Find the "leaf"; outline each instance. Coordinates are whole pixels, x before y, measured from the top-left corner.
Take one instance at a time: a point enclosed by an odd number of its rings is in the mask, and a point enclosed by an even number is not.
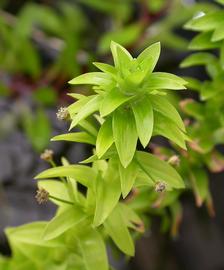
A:
[[[83,106],[80,110],[73,118],[70,126],[70,130],[76,126],[80,121],[84,119],[90,115],[94,112],[98,110],[100,105],[101,99],[101,97],[99,96],[97,96],[93,98]]]
[[[194,38],[192,40],[189,45],[189,49],[195,50],[199,50],[210,49],[217,48],[219,47],[221,43],[219,42],[213,42],[211,41],[212,37],[212,33],[211,31],[209,32],[203,32],[199,34]]]
[[[124,219],[122,215],[122,212],[120,208],[120,205],[117,205],[111,213],[104,223],[104,226],[108,235],[112,238],[114,242],[121,251],[130,256],[134,256],[134,244]]]
[[[79,251],[81,257],[83,262],[83,267],[80,269],[87,270],[108,270],[109,268],[107,258],[106,250],[104,242],[101,236],[96,230],[89,228],[89,230],[84,233],[80,236],[79,237],[75,237],[75,241]]]
[[[95,145],[95,141],[96,141],[94,137],[85,132],[76,132],[74,133],[70,133],[58,135],[52,138],[51,141],[69,141],[74,142],[85,143]]]
[[[96,153],[99,158],[101,158],[106,152],[113,143],[114,142],[112,130],[112,120],[111,118],[107,118],[101,127],[98,134],[96,144]]]
[[[67,108],[69,113],[72,119],[86,104],[87,103],[96,97],[98,96],[96,95],[91,95],[89,96],[85,96],[72,104]]]
[[[38,188],[42,188],[46,190],[50,195],[55,197],[61,199],[68,201],[70,201],[70,198],[65,185],[63,182],[56,180],[40,180],[42,181],[38,181]],[[57,205],[64,205],[64,203],[57,200],[55,200],[51,198],[49,198],[51,201]]]
[[[218,10],[220,11],[215,11],[193,19],[185,25],[185,28],[194,30],[199,31],[209,31],[215,29],[224,23],[224,15],[222,10]]]
[[[154,69],[158,61],[160,54],[160,42],[157,42],[146,48],[137,58],[137,60],[140,66],[144,71],[144,69],[148,69],[148,75],[150,72],[151,74]]]
[[[144,85],[144,88],[147,90],[153,90],[166,89],[175,90],[186,89],[186,87],[184,86],[187,82],[181,78],[175,75],[169,73],[159,72],[154,72],[148,76],[146,81]]]
[[[98,85],[102,85],[109,84],[111,81],[111,76],[108,74],[101,72],[89,72],[91,73],[86,73],[79,76],[73,79],[68,82],[70,84],[87,84]]]
[[[181,64],[180,66],[183,68],[194,66],[201,65],[207,65],[211,63],[218,58],[215,57],[215,56],[209,53],[199,52],[200,53],[196,53],[192,54],[186,58],[184,60]]]
[[[161,113],[162,114],[166,117],[167,117],[175,123],[178,127],[184,131],[185,131],[185,126],[178,112],[174,106],[170,103],[166,97],[164,97],[156,95],[150,95],[150,100],[153,106],[153,109]]]
[[[185,140],[189,140],[187,136],[179,129],[175,123],[168,118],[157,112],[155,112],[154,115],[154,127],[153,134],[156,135],[161,135],[169,139],[174,142],[182,148],[186,150],[186,147]]]
[[[224,30],[224,21],[223,24],[220,25],[214,32],[212,36],[212,41],[214,42],[219,41],[224,39],[224,33],[223,28]]]
[[[51,178],[64,177],[68,177],[75,178],[78,182],[87,187],[91,187],[96,177],[96,175],[95,171],[91,168],[87,166],[81,165],[70,165],[66,166],[60,166],[53,168],[48,169],[42,172],[35,177],[35,179]]]
[[[106,116],[112,112],[121,105],[130,100],[132,97],[124,95],[118,88],[113,88],[111,91],[106,94],[101,104],[100,109],[100,114],[102,117]]]
[[[190,176],[195,196],[196,203],[198,207],[200,207],[206,198],[209,193],[209,186],[208,179],[207,175],[205,171],[201,169],[194,169],[193,173]]]
[[[131,55],[124,47],[117,43],[113,41],[111,41],[111,46],[110,44],[112,54],[113,56],[115,67],[118,68],[122,69],[128,66],[133,58],[132,57]]]
[[[110,73],[112,75],[116,75],[117,71],[116,71],[115,67],[108,64],[97,62],[93,62],[93,63],[97,68],[106,73]]]
[[[121,163],[126,168],[133,158],[133,157],[135,153],[137,142],[137,133],[135,124],[135,120],[132,111],[129,110],[131,109],[125,109],[119,110],[119,109],[114,112],[113,117],[112,128],[113,126],[113,135],[115,143]]]
[[[123,197],[124,198],[128,195],[132,188],[135,182],[136,176],[137,178],[138,169],[135,163],[133,162],[131,162],[125,169],[119,161],[119,170],[121,186],[121,189]]]
[[[121,190],[119,177],[117,167],[117,163],[115,159],[110,159],[109,161],[109,165],[105,176],[103,177],[102,178],[99,174],[96,181],[95,189],[96,191],[96,207],[93,224],[94,226],[98,226],[102,224],[114,208],[118,202],[121,194]]]
[[[153,118],[153,108],[148,96],[144,96],[141,100],[134,102],[131,104],[133,113],[134,113],[135,121],[138,135],[141,143],[144,148],[147,146],[151,138],[153,130],[154,119]]]
[[[73,206],[67,208],[54,217],[47,225],[44,231],[43,236],[44,240],[50,240],[55,238],[67,231],[69,229],[75,226],[78,226],[80,222],[86,218],[86,216],[80,208]]]
[[[13,240],[13,242],[24,243],[32,245],[42,246],[51,247],[58,247],[63,245],[57,240],[45,241],[44,242],[42,236],[44,229],[46,226],[47,222],[34,222],[32,223],[26,224],[18,227],[12,228],[7,228],[6,230],[6,234],[8,238]]]
[[[184,184],[182,179],[175,169],[166,162],[162,160],[151,154],[145,152],[137,151],[135,158],[135,160],[140,168],[148,175],[150,179],[152,179],[155,183],[158,182],[162,181],[166,183],[168,188],[184,188]]]

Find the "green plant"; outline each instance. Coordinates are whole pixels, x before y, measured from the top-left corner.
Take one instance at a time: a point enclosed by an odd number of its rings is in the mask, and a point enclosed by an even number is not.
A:
[[[148,203],[164,193],[166,199],[162,202],[164,207],[176,198],[177,190],[184,188],[184,183],[180,176],[171,165],[150,153],[136,150],[138,138],[144,148],[148,145],[152,136],[161,135],[169,139],[184,149],[186,137],[184,125],[177,111],[166,98],[166,89],[174,90],[185,89],[186,81],[170,73],[152,72],[160,55],[160,44],[156,43],[145,49],[137,58],[133,58],[126,49],[112,41],[111,48],[115,66],[102,63],[93,63],[102,71],[83,74],[70,81],[71,84],[92,84],[95,94],[88,96],[73,93],[69,95],[78,100],[66,109],[59,110],[58,117],[62,119],[71,119],[71,129],[77,126],[81,131],[55,136],[53,141],[62,140],[87,143],[96,146],[93,156],[77,165],[70,165],[66,158],[61,158],[62,166],[55,166],[51,152],[47,152],[42,157],[51,163],[54,167],[37,175],[39,190],[36,197],[41,204],[49,199],[58,206],[55,217],[48,222],[36,222],[15,228],[7,228],[6,233],[11,246],[13,255],[12,259],[1,261],[6,269],[24,269],[110,269],[106,253],[106,243],[111,243],[111,238],[115,246],[128,256],[134,256],[134,245],[133,241],[140,233],[144,231],[145,215]],[[139,195],[135,196],[135,189],[139,188]],[[84,165],[91,162],[91,166]],[[173,207],[173,212],[178,208]]]

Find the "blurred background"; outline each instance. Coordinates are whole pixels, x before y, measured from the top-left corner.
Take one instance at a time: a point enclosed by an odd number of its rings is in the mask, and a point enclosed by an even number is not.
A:
[[[136,55],[147,46],[156,41],[160,41],[162,45],[162,53],[157,69],[185,76],[193,75],[201,79],[205,78],[205,71],[197,68],[182,70],[178,67],[180,63],[188,53],[186,53],[189,41],[195,34],[184,30],[182,25],[201,10],[211,10],[213,6],[213,1],[175,0],[45,0],[40,1],[18,0],[0,0],[0,7],[0,254],[9,255],[10,251],[3,232],[4,228],[8,226],[16,226],[30,221],[50,219],[55,211],[50,203],[40,207],[35,200],[36,183],[33,178],[38,172],[50,166],[40,159],[40,154],[46,149],[52,149],[57,163],[62,155],[67,157],[69,161],[75,163],[87,157],[91,149],[84,145],[49,141],[52,136],[65,132],[68,127],[67,123],[57,120],[56,115],[58,108],[68,105],[71,101],[66,94],[73,89],[66,84],[68,80],[82,73],[95,70],[91,62],[96,61],[112,62],[109,49],[110,41],[113,40],[120,43]],[[192,194],[185,194],[182,199],[183,207],[183,219],[176,238],[171,237],[169,233],[161,234],[159,217],[150,220],[150,228],[141,239],[137,241],[136,257],[127,264],[124,259],[113,263],[116,269],[143,270],[202,270],[224,270],[224,199],[223,192],[224,188],[223,173],[210,176],[210,185],[214,201],[216,213],[215,218],[211,219],[203,208],[196,209]],[[88,90],[76,87],[75,92],[83,92]]]

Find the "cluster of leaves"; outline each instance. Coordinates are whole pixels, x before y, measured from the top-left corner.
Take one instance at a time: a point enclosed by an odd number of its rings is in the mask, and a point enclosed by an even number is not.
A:
[[[136,146],[138,138],[144,148],[148,145],[152,136],[161,135],[168,138],[181,147],[185,149],[185,142],[187,138],[184,125],[176,109],[167,100],[165,90],[174,90],[185,89],[186,81],[172,74],[153,71],[160,55],[160,44],[156,43],[145,49],[137,58],[133,58],[127,50],[119,44],[112,42],[111,49],[114,61],[114,66],[102,63],[94,63],[102,72],[93,72],[80,75],[69,82],[73,84],[88,84],[93,85],[94,94],[89,96],[74,93],[70,94],[76,101],[67,108],[71,119],[70,130],[77,126],[81,130],[57,136],[52,139],[91,144],[95,146],[94,155],[78,164],[70,164],[66,159],[62,158],[62,166],[56,166],[41,173],[37,176],[39,189],[39,200],[44,201],[48,198],[58,206],[55,217],[48,222],[36,222],[16,228],[7,228],[6,233],[12,248],[13,258],[2,262],[6,269],[47,269],[96,269],[105,270],[110,268],[106,251],[106,243],[114,245],[128,256],[134,256],[134,245],[133,241],[140,233],[144,232],[144,213],[148,206],[160,193],[166,190],[166,198],[163,202],[164,207],[175,197],[173,191],[184,188],[184,183],[181,177],[171,165],[146,151],[137,151]],[[138,196],[133,195],[138,188]],[[84,165],[91,162],[91,166]]]
[[[113,40],[136,51],[146,47],[153,42],[160,40],[164,46],[179,49],[186,49],[186,41],[173,31],[189,18],[198,10],[214,9],[212,5],[203,4],[185,5],[179,0],[166,1],[162,0],[138,1],[134,0],[124,1],[117,0],[115,5],[114,0],[107,1],[97,0],[81,0],[74,3],[63,2],[47,6],[30,2],[22,6],[15,16],[7,12],[7,0],[1,3],[0,17],[0,67],[3,72],[3,79],[0,85],[0,96],[11,96],[15,93],[29,94],[37,109],[33,111],[25,104],[22,111],[30,111],[24,117],[21,111],[20,118],[11,113],[10,118],[17,119],[9,126],[22,126],[25,134],[36,151],[41,151],[47,146],[51,132],[51,124],[45,111],[47,106],[56,105],[59,97],[57,93],[61,91],[68,77],[82,73],[82,70],[91,70],[90,60],[104,57],[110,51],[110,41]],[[95,20],[91,23],[91,17],[95,18],[100,14],[101,21]],[[3,122],[8,123],[8,118],[4,116]],[[35,124],[37,132],[33,132]],[[90,19],[86,14],[91,14]],[[1,130],[5,129],[3,124]],[[8,124],[6,128],[9,132]]]

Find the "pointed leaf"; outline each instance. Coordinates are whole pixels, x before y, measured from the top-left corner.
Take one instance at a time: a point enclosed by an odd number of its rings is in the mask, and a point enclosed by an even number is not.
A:
[[[144,98],[131,104],[135,119],[136,126],[138,135],[141,143],[144,147],[146,147],[150,140],[152,135],[154,119],[153,118],[153,108],[148,96],[145,96]]]
[[[114,88],[108,93],[107,93],[103,100],[101,105],[100,108],[100,115],[103,117],[111,113],[112,112],[121,105],[131,99],[132,97],[124,95],[123,92],[122,94],[118,88]]]
[[[58,135],[52,138],[51,141],[66,141],[77,142],[90,144],[95,145],[95,141],[96,141],[94,137],[85,132],[76,132],[74,133],[70,133]]]
[[[111,118],[107,118],[101,127],[98,134],[96,144],[96,152],[99,158],[101,158],[113,143],[114,142],[112,128],[112,120]]]
[[[186,150],[186,147],[185,140],[188,140],[188,137],[179,129],[175,123],[168,118],[164,116],[158,112],[155,112],[154,115],[154,119],[155,121],[153,133],[155,135],[161,135],[169,139],[174,142],[182,148]]]
[[[167,117],[175,123],[176,123],[177,126],[184,131],[185,131],[185,126],[178,112],[174,106],[170,103],[166,97],[164,97],[156,95],[152,95],[151,94],[150,99],[153,106],[153,109],[159,112],[165,116],[166,117]]]
[[[132,57],[130,53],[123,47],[119,44],[113,41],[111,41],[111,51],[113,56],[115,67],[120,67],[128,66],[128,65],[132,59]]]
[[[102,85],[109,84],[111,81],[111,76],[108,74],[101,72],[89,72],[91,73],[86,73],[79,76],[69,81],[69,84],[87,84],[98,85]]]
[[[181,78],[175,75],[169,73],[161,72],[155,72],[148,76],[144,86],[146,90],[156,90],[163,89],[178,90],[185,89],[187,88],[183,85],[187,84],[187,82]]]
[[[123,197],[124,198],[128,195],[132,188],[135,182],[136,176],[137,178],[138,168],[134,162],[133,161],[126,167],[128,168],[124,168],[120,162],[119,163],[119,170],[121,185],[121,189]]]
[[[35,177],[35,179],[51,178],[64,177],[69,177],[74,178],[79,182],[85,186],[87,187],[91,187],[93,182],[96,177],[96,175],[95,171],[91,168],[87,166],[81,165],[70,165],[66,166],[61,166],[53,168],[51,168],[42,172]]]
[[[160,42],[158,42],[153,44],[147,48],[137,57],[137,61],[139,62],[140,68],[141,66],[144,71],[147,67],[148,71],[147,74],[152,73],[158,61],[160,54]]]
[[[136,154],[135,160],[139,166],[149,177],[151,179],[155,182],[159,182],[164,181],[167,185],[167,189],[178,188],[183,188],[184,184],[182,179],[175,169],[166,162],[160,159],[154,155],[144,152],[138,151]]]
[[[119,109],[114,112],[112,125],[113,127],[113,135],[115,143],[121,163],[126,168],[133,158],[136,149],[137,141],[137,133],[135,124],[135,120],[132,111],[129,109],[125,109],[119,110]]]
[[[108,168],[106,174],[103,178],[99,175],[98,175],[95,187],[96,191],[96,207],[94,219],[94,223],[93,221],[94,226],[98,226],[101,225],[111,212],[114,208],[118,202],[121,194],[121,190],[119,176],[117,169],[117,162],[114,161],[116,160],[110,159]]]
[[[75,242],[77,246],[83,262],[83,267],[80,269],[85,270],[109,270],[108,262],[107,257],[105,245],[103,240],[100,234],[95,230],[90,228],[90,229],[78,237],[75,237]]]
[[[105,226],[106,231],[120,250],[126,254],[130,256],[134,256],[134,244],[124,219],[122,215],[122,212],[119,205],[118,204],[111,213],[104,223],[104,228]]]
[[[83,106],[80,110],[73,118],[72,122],[70,126],[70,130],[74,127],[82,120],[86,118],[93,113],[98,110],[100,105],[101,99],[101,97],[99,96],[97,96],[93,98]]]
[[[44,232],[43,236],[44,240],[50,240],[55,238],[62,234],[72,227],[77,226],[80,222],[86,218],[86,216],[80,208],[73,206],[67,208],[54,217],[47,225],[44,231]]]

